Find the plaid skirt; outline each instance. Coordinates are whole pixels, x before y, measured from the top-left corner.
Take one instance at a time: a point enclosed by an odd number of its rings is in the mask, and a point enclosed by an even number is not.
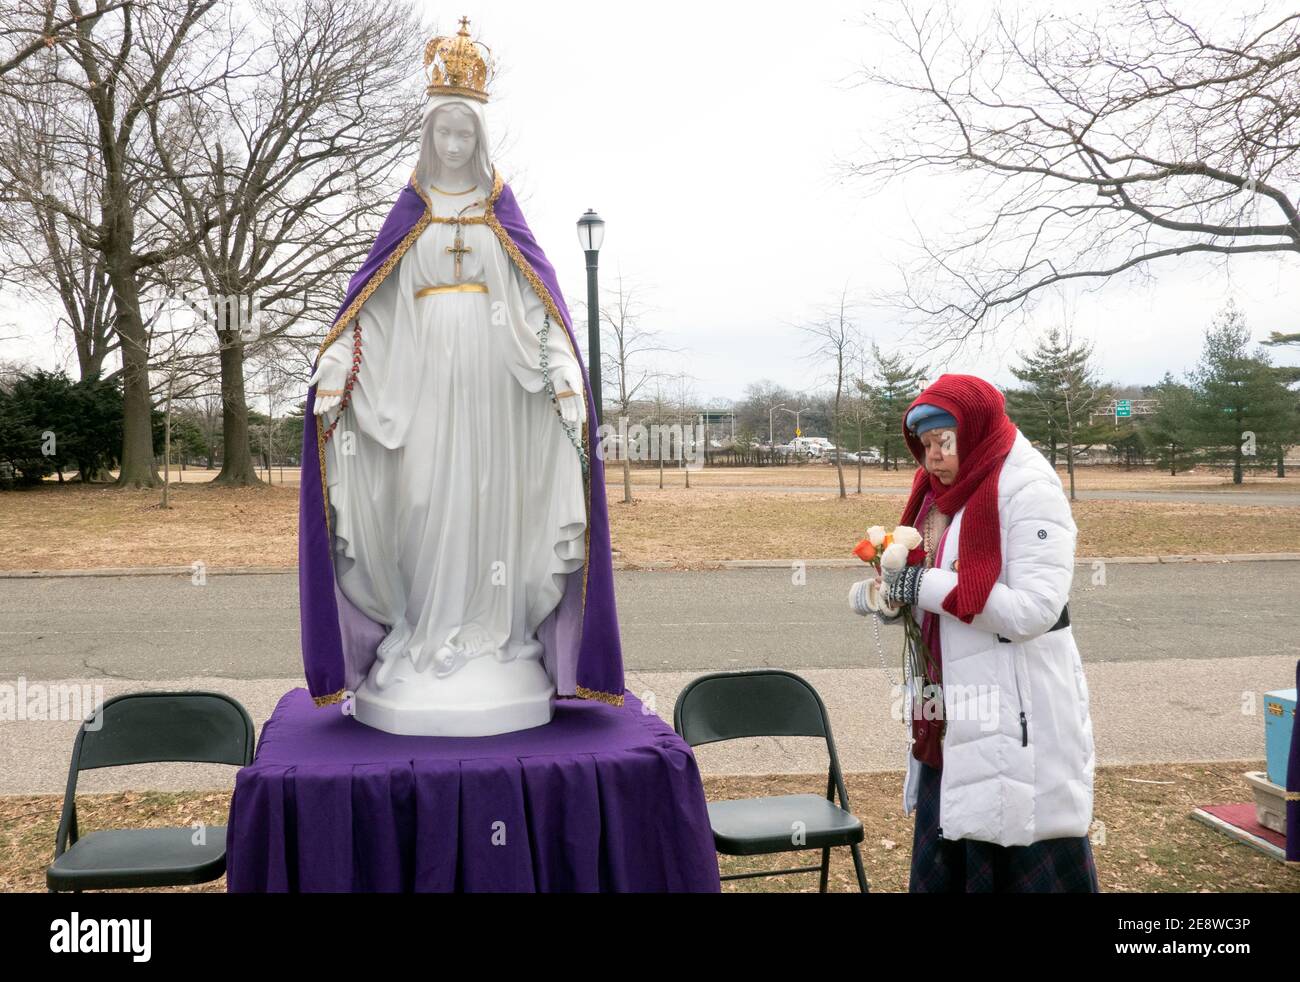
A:
[[[1037,842],[1030,845],[1008,847],[975,840],[945,840],[938,835],[941,770],[922,764],[920,770],[909,888],[909,892],[1101,892],[1088,836],[1056,838]]]

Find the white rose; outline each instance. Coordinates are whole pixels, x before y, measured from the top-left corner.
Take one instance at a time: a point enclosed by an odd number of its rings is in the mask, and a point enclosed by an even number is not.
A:
[[[893,532],[893,543],[900,543],[909,551],[919,546],[922,542],[922,536],[915,527],[899,525]]]
[[[867,536],[872,545],[878,548],[882,545],[887,531],[881,526],[877,525],[868,529]]]
[[[907,560],[910,550],[902,543],[895,541],[883,551],[881,562],[882,569],[887,572],[896,572],[904,568],[907,564]]]

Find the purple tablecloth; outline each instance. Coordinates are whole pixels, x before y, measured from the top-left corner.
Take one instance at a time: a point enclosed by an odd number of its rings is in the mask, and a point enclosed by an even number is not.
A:
[[[719,873],[701,780],[692,752],[673,730],[628,692],[622,709],[594,701],[559,699],[551,724],[495,737],[461,738],[396,736],[365,726],[335,707],[317,709],[302,688],[287,692],[263,728],[254,763],[238,772],[227,831],[229,891],[719,891]]]

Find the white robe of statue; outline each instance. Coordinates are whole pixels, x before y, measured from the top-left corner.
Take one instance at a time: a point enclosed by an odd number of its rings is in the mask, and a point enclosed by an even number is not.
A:
[[[327,447],[326,465],[338,584],[351,603],[389,630],[379,648],[377,661],[354,699],[358,720],[391,732],[442,735],[484,735],[544,724],[551,718],[555,688],[545,669],[537,628],[559,603],[569,573],[583,574],[586,515],[581,460],[545,387],[541,364],[542,302],[486,224],[463,225],[463,267],[457,279],[453,253],[455,225],[431,223],[361,309],[362,361],[352,399]],[[584,401],[579,370],[563,325],[551,319],[547,362],[557,393],[563,385],[578,391],[566,408],[580,440]],[[426,188],[435,216],[481,216],[488,189],[480,186],[463,195]],[[453,292],[417,297],[419,289],[459,283],[486,285],[488,292]],[[352,333],[349,328],[334,343],[351,362]]]

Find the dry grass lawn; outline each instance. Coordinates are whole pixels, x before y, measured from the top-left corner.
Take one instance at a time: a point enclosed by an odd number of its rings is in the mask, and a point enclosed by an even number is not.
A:
[[[160,510],[157,491],[120,491],[107,487],[49,484],[34,490],[0,493],[0,571],[53,570],[206,565],[212,569],[263,566],[289,568],[297,563],[297,488],[291,484],[241,490],[189,484],[172,489],[172,509]],[[759,490],[725,491],[641,488],[630,505],[611,493],[610,513],[616,559],[629,567],[663,564],[684,568],[703,568],[725,560],[801,560],[846,558],[871,524],[893,525],[905,500],[899,495],[854,495],[842,500],[828,488],[826,495]],[[1217,503],[1086,501],[1075,503],[1079,556],[1123,556],[1222,552],[1247,553],[1300,551],[1300,507],[1251,506],[1246,494]]]
[[[1233,485],[1230,472],[1202,468],[1172,476],[1165,472],[1148,469],[1127,471],[1111,466],[1080,467],[1076,469],[1076,490],[1219,491],[1247,494],[1254,492],[1300,493],[1300,474],[1293,473],[1282,479],[1266,474],[1247,474],[1242,485]],[[817,463],[780,467],[718,467],[690,471],[691,487],[821,487],[839,489],[835,466]],[[865,493],[875,488],[895,489],[910,486],[913,472],[911,468],[883,472],[878,465],[862,467],[862,486]],[[659,487],[659,469],[633,467],[632,474],[634,488]],[[666,467],[664,471],[664,489],[685,487],[686,471],[679,467]],[[621,489],[623,480],[621,465],[607,464],[607,485]],[[858,469],[847,464],[844,469],[846,489],[851,493],[858,488]],[[1068,475],[1063,467],[1057,467],[1063,483],[1068,489]]]
[[[1281,479],[1267,473],[1246,473],[1243,485],[1233,485],[1230,471],[1201,467],[1176,475],[1149,468],[1128,471],[1116,466],[1080,466],[1076,470],[1076,487],[1080,490],[1219,491],[1245,494],[1270,491],[1300,494],[1300,472]],[[714,467],[692,471],[689,476],[693,487],[839,487],[834,466],[816,463],[778,467]],[[911,484],[912,469],[882,471],[879,466],[866,465],[861,469],[863,491],[878,488],[896,489]],[[191,467],[184,471],[174,470],[171,477],[174,484],[203,484],[215,477],[218,471]],[[633,467],[632,474],[634,488],[658,487],[660,475],[655,467]],[[669,466],[664,469],[664,488],[685,487],[685,471],[679,467]],[[274,468],[271,473],[272,483],[298,484],[298,468]],[[622,466],[613,462],[607,465],[607,485],[622,488]],[[846,487],[851,493],[858,488],[858,469],[853,466],[845,466]],[[1057,471],[1068,488],[1068,476],[1063,466]],[[266,471],[258,471],[265,481]]]
[[[684,568],[703,567],[723,559],[792,560],[846,558],[871,524],[892,525],[897,521],[905,500],[902,496],[866,495],[841,499],[834,495],[692,490],[641,490],[630,505],[622,502],[621,496],[610,502],[611,528],[619,560],[631,567],[663,562]],[[1300,507],[1245,507],[1229,501],[1223,504],[1084,501],[1073,505],[1079,531],[1078,556],[1130,556],[1225,552],[1244,553],[1300,551]]]
[[[1094,818],[1104,826],[1104,843],[1095,835],[1093,851],[1102,892],[1300,892],[1300,873],[1191,819],[1195,806],[1250,800],[1242,772],[1259,768],[1259,762],[1098,767],[1095,780]],[[867,829],[861,853],[872,890],[887,892],[907,891],[914,821],[901,811],[902,773],[847,774],[846,783],[853,810]],[[825,793],[824,777],[706,777],[704,782],[709,799],[795,793]],[[731,881],[723,888],[738,891],[817,891],[816,872],[788,876]],[[720,858],[724,874],[811,864],[819,858],[815,852],[766,858]],[[856,891],[856,880],[848,849],[837,849],[831,854],[830,889],[837,892]]]
[[[261,565],[291,567],[297,563],[297,485],[239,489],[186,485],[171,488],[172,509],[160,510],[158,490],[121,491],[108,487],[60,486],[48,483],[39,489],[0,493],[0,570],[55,570],[147,566],[188,566],[200,561],[212,569]]]
[[[1196,805],[1246,800],[1248,793],[1241,776],[1243,770],[1262,769],[1262,761],[1229,763],[1101,767],[1096,775],[1095,816],[1105,826],[1105,841],[1093,847],[1103,892],[1300,892],[1300,873],[1189,818]],[[902,815],[900,804],[902,773],[848,774],[846,781],[853,809],[866,826],[863,859],[873,891],[898,893],[907,889],[913,821]],[[57,795],[0,796],[0,891],[44,891],[44,868],[51,859],[61,797]],[[187,793],[131,792],[78,796],[82,832],[120,826],[179,826],[194,823],[225,824],[230,798],[226,792]],[[824,777],[727,777],[705,777],[705,794],[711,799],[808,792],[824,794]],[[723,885],[727,891],[817,891],[816,873],[733,881]],[[807,853],[766,858],[720,859],[723,872],[739,872],[811,864],[818,854]],[[840,892],[857,890],[847,849],[836,849],[831,864],[831,889]],[[225,877],[213,883],[184,889],[188,891],[220,892],[225,890]]]

